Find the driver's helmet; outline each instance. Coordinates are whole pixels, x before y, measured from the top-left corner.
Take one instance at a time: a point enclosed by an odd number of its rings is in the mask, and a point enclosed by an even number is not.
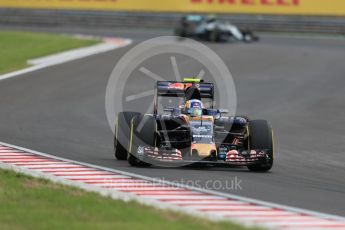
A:
[[[185,106],[185,110],[187,113],[189,115],[193,117],[200,117],[202,116],[203,104],[201,100],[193,99],[192,100],[186,101]]]

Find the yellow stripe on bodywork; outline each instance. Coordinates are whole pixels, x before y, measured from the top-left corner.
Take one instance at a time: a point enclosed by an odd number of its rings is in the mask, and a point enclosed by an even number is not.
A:
[[[130,138],[128,152],[131,153],[133,152],[131,151],[132,149],[133,134],[133,130],[134,116],[131,120],[131,125],[130,134]]]
[[[247,125],[246,128],[247,132],[248,146],[248,150],[251,150],[250,143],[250,134],[249,125]]]
[[[115,138],[118,139],[118,131],[119,127],[118,124],[118,115],[115,120]]]

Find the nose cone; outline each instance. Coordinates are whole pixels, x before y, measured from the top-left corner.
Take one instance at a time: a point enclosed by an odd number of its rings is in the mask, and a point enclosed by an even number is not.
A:
[[[215,144],[192,144],[191,149],[193,153],[193,150],[198,153],[198,156],[203,158],[211,156],[211,153],[216,150]]]

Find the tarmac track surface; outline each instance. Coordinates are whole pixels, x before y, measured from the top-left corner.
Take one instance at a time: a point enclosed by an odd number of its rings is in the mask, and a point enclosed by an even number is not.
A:
[[[345,124],[345,40],[264,37],[261,42],[253,44],[206,44],[220,56],[231,70],[236,85],[238,101],[237,113],[247,115],[253,118],[262,118],[270,120],[274,129],[276,138],[276,157],[274,167],[270,173],[259,174],[248,172],[246,168],[148,168],[132,168],[124,161],[114,161],[113,156],[113,136],[106,120],[104,101],[106,84],[112,70],[117,62],[132,46],[95,56],[52,67],[0,82],[0,140],[9,143],[67,158],[153,177],[212,188],[209,181],[220,181],[223,186],[228,185],[237,178],[242,189],[233,189],[213,188],[220,191],[307,209],[345,216]],[[93,32],[101,35],[130,36],[137,42],[147,38],[162,35],[156,31],[143,32],[98,30]],[[171,69],[167,68],[170,60],[161,58],[148,61],[145,65],[163,76],[171,76]],[[128,86],[129,91],[141,92],[152,88],[152,84],[136,75]],[[191,75],[200,69],[184,57],[176,59],[183,75]],[[137,106],[142,106],[152,98],[147,97]],[[75,32],[63,27],[60,32]],[[78,31],[90,34],[91,30]]]

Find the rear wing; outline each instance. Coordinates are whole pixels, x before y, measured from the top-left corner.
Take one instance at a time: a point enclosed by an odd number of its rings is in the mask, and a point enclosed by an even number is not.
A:
[[[187,82],[165,81],[158,81],[156,87],[157,92],[157,96],[176,97],[184,97],[186,89],[193,86],[197,87],[199,89],[201,98],[208,98],[213,99],[214,97],[214,84],[212,83],[196,82],[198,81],[192,82],[194,81]]]

